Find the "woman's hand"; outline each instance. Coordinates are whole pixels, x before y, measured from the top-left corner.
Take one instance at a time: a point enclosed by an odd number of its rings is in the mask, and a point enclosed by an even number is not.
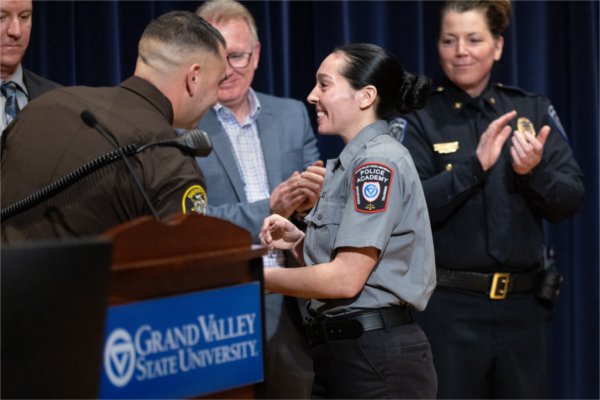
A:
[[[264,219],[264,220],[259,237],[262,244],[269,247],[269,249],[274,249],[289,250],[294,249],[295,245],[304,238],[304,233],[288,220],[280,215],[274,214]]]
[[[511,111],[498,118],[492,122],[481,136],[476,152],[477,157],[484,171],[486,171],[492,167],[497,161],[501,153],[504,144],[510,135],[511,131],[511,127],[507,125],[516,115],[516,111]]]
[[[524,133],[517,130],[513,132],[511,152],[513,163],[513,169],[517,174],[524,175],[532,171],[540,162],[542,158],[544,146],[550,132],[550,127],[545,125],[540,130],[536,137]]]

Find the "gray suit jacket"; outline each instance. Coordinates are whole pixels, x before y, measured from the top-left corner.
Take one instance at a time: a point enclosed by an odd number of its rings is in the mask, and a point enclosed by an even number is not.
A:
[[[305,106],[299,101],[257,93],[261,108],[257,122],[258,132],[262,145],[269,186],[271,191],[280,183],[288,178],[295,170],[300,172],[319,158],[316,139],[311,126]],[[230,221],[248,230],[251,234],[254,242],[258,243],[258,234],[264,218],[270,214],[269,199],[249,203],[247,200],[241,175],[240,175],[229,139],[217,118],[214,110],[210,109],[199,123],[199,128],[207,132],[212,142],[213,150],[207,158],[196,158],[205,176],[208,201],[207,215],[216,217]]]
[[[29,93],[29,101],[39,96],[44,93],[60,86],[60,85],[54,82],[40,76],[24,68],[23,69],[23,79]]]

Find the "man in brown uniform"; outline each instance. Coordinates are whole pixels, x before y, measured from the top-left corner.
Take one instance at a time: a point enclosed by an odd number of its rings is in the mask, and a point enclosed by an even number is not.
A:
[[[2,137],[1,184],[2,190],[1,205],[3,209],[56,181],[90,161],[115,149],[109,140],[85,123],[80,116],[87,109],[114,137],[120,146],[131,144],[141,145],[177,138],[174,128],[193,128],[206,110],[217,102],[218,83],[225,78],[225,41],[215,29],[194,13],[175,11],[166,14],[151,22],[142,34],[134,76],[113,88],[76,87],[59,89],[48,93],[31,102],[18,116]],[[36,239],[79,237],[96,235],[111,227],[138,217],[152,214],[142,194],[122,161],[118,160],[94,171],[43,202],[16,215],[2,219],[2,242],[15,242]],[[205,197],[203,177],[193,158],[172,147],[153,146],[129,158],[134,173],[161,219],[178,212],[203,212],[196,207],[199,197]]]

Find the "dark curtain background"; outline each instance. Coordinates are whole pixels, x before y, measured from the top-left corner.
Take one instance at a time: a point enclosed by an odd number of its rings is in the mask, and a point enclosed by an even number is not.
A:
[[[565,276],[565,282],[548,334],[548,394],[550,398],[599,398],[599,378],[599,308],[598,162],[599,154],[599,3],[595,1],[516,1],[514,5],[514,18],[505,37],[506,42],[503,57],[496,67],[494,80],[548,96],[552,101],[569,136],[574,153],[585,174],[586,196],[582,211],[570,221],[547,226],[548,243],[556,245],[559,267]],[[385,47],[397,56],[408,70],[434,76],[441,74],[437,58],[436,41],[438,26],[439,2],[330,1],[304,2],[296,1],[244,2],[256,18],[262,45],[261,64],[255,80],[255,90],[304,100],[314,84],[314,75],[321,61],[335,46],[350,42],[372,42]],[[176,9],[193,11],[201,2],[185,1],[44,1],[35,3],[32,39],[24,64],[34,71],[64,85],[108,86],[117,84],[132,74],[135,63],[138,39],[148,22],[162,13]],[[323,159],[336,157],[342,146],[337,138],[318,137]]]

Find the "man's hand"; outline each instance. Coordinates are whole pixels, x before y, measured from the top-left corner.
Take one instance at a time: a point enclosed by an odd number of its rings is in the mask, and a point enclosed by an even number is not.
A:
[[[298,186],[300,190],[305,196],[306,200],[297,207],[295,211],[301,213],[311,209],[315,204],[320,194],[323,184],[326,172],[323,161],[319,160],[310,166],[303,172],[300,175],[300,179],[298,182]]]
[[[300,173],[296,171],[286,180],[277,185],[270,196],[270,209],[272,213],[281,215],[286,218],[290,217],[299,205],[306,201],[306,196],[299,187]]]

